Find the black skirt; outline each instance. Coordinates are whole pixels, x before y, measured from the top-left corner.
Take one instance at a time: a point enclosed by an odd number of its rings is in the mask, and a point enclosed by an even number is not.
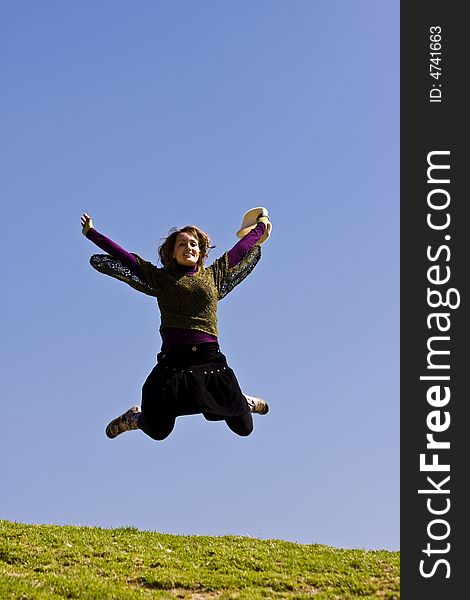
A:
[[[226,358],[220,351],[218,343],[202,343],[200,344],[183,344],[162,350],[157,357],[157,363],[147,378],[142,388],[142,411],[147,418],[154,419],[160,415],[175,416],[198,414],[202,413],[207,420],[215,421],[247,414],[250,410],[233,371],[227,364]]]

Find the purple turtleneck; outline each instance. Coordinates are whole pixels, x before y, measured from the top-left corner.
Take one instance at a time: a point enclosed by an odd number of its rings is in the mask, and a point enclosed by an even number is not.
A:
[[[92,227],[86,234],[87,238],[104,251],[120,261],[124,265],[130,269],[139,278],[144,279],[144,275],[136,257],[102,234]],[[201,331],[175,328],[165,328],[161,330],[162,342],[162,347],[167,348],[174,345],[187,343],[192,344],[211,342],[218,342],[217,337],[205,333]],[[261,238],[266,230],[266,225],[260,221],[257,226],[244,236],[228,253],[229,269],[238,264],[243,258],[256,244]],[[181,266],[180,268],[189,276],[195,275],[196,267],[187,267]]]

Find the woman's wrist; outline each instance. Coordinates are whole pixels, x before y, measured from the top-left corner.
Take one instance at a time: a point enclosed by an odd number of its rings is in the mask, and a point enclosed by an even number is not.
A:
[[[267,227],[267,226],[269,222],[269,217],[267,216],[259,216],[257,219],[257,224],[262,223]]]

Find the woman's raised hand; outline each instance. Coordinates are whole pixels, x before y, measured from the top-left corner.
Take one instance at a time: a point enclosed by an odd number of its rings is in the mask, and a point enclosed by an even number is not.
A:
[[[91,218],[85,213],[83,213],[82,217],[81,215],[82,234],[85,236],[92,227],[93,229],[93,223]]]
[[[263,222],[267,227],[269,220],[269,216],[268,211],[266,208],[262,208],[261,212],[258,215],[256,221],[258,223]]]

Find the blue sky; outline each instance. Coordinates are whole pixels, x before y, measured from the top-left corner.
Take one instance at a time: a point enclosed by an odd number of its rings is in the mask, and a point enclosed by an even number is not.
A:
[[[233,534],[354,548],[399,548],[399,2],[366,0],[255,1],[85,0],[78,2],[0,1],[0,187],[2,211],[1,376],[1,518],[22,522],[134,527],[178,534]],[[103,433],[107,422],[140,400],[140,390],[160,348],[159,317],[154,300],[94,271],[87,261],[96,248],[80,234],[80,214],[90,213],[96,227],[126,248],[156,262],[156,247],[171,227],[194,223],[209,233],[215,245],[209,262],[234,245],[244,212],[255,205],[268,207],[274,227],[255,272],[219,304],[220,345],[245,392],[266,398],[272,408],[267,416],[256,415],[253,435],[239,439],[222,423],[209,423],[200,416],[180,417],[171,436],[160,444],[135,431],[109,441]]]

